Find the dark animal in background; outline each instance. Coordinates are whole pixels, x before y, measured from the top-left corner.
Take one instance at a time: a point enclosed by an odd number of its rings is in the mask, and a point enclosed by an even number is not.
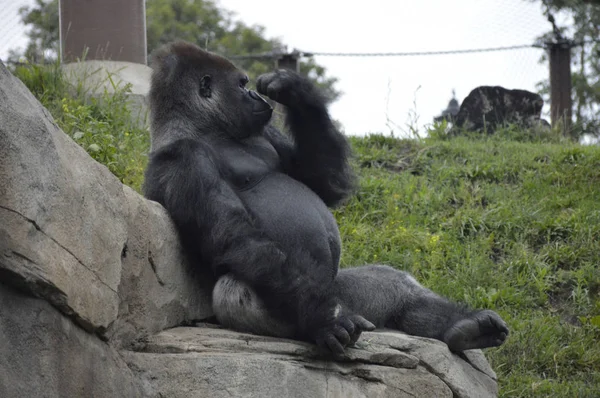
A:
[[[152,124],[152,148],[145,176],[145,196],[165,206],[177,226],[183,246],[194,262],[211,267],[217,280],[213,293],[213,310],[220,323],[235,330],[305,340],[338,354],[359,338],[361,332],[379,327],[391,327],[410,334],[443,340],[454,351],[502,345],[508,333],[507,324],[492,310],[471,310],[447,300],[424,288],[407,273],[386,266],[374,265],[338,270],[341,246],[337,223],[328,208],[339,204],[353,192],[355,177],[348,161],[350,149],[345,137],[334,127],[321,93],[305,78],[290,71],[278,71],[258,77],[257,90],[287,108],[286,122],[291,132],[291,139],[269,124],[273,108],[258,94],[245,88],[249,78],[225,58],[209,53],[190,43],[174,42],[161,48],[154,55],[150,97]]]

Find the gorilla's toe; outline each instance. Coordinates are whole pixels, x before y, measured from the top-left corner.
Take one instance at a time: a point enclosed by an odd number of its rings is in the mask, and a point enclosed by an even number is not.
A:
[[[457,322],[445,332],[444,339],[450,350],[455,352],[464,350],[499,346],[504,343],[509,333],[508,327],[498,314],[490,310],[485,310],[471,314],[468,317]]]

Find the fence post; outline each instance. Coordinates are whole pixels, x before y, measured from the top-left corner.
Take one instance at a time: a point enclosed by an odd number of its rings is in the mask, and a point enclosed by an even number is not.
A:
[[[552,126],[562,123],[564,133],[569,132],[572,115],[572,103],[571,90],[572,86],[571,77],[571,50],[573,43],[568,40],[562,40],[555,42],[546,43],[549,54],[550,76],[550,80],[551,118]]]
[[[142,64],[147,64],[147,51],[145,9],[145,0],[59,0],[60,41],[61,57],[63,62],[73,62],[85,55],[85,60],[98,60],[125,61]]]
[[[299,64],[300,53],[297,51],[293,51],[293,52],[280,55],[275,61],[276,65],[276,69],[287,69],[295,71],[297,74],[300,71]]]

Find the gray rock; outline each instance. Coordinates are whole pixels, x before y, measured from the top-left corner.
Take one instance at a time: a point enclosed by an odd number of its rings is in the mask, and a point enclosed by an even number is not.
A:
[[[450,352],[445,344],[437,340],[411,336],[394,332],[383,332],[381,333],[369,333],[364,337],[375,344],[387,345],[392,348],[404,351],[419,358],[421,364],[434,374],[441,378],[451,389],[457,397],[493,397],[497,395],[497,389],[496,376],[487,363],[481,350],[469,350],[459,356]]]
[[[14,285],[49,302],[84,328],[120,344],[129,344],[135,339],[185,322],[210,316],[211,312],[209,280],[201,284],[197,277],[190,277],[191,268],[184,259],[172,223],[165,210],[156,203],[147,200],[123,185],[106,167],[92,160],[90,156],[58,128],[51,117],[21,82],[0,63],[0,97],[11,99],[0,103],[0,275]]]
[[[137,351],[124,353],[127,362],[141,378],[145,396],[215,396],[274,397],[289,396],[355,396],[359,397],[416,396],[497,397],[497,386],[495,376],[480,350],[469,350],[460,357],[451,353],[445,344],[436,340],[405,335],[396,331],[380,331],[364,333],[355,348],[349,348],[345,356],[333,362],[318,351],[314,345],[297,341],[244,334],[218,328],[202,326],[197,328],[181,327],[164,331],[150,338]],[[210,373],[215,384],[208,383],[205,379],[192,377],[191,369],[198,374]],[[307,371],[321,370],[327,374],[306,376]],[[314,391],[307,395],[302,391]]]
[[[453,397],[451,389],[438,377],[419,364],[419,359],[383,344],[371,344],[360,349],[348,349],[346,357],[337,361],[321,356],[314,345],[291,340],[271,338],[233,332],[223,329],[198,327],[194,328],[181,327],[165,331],[149,339],[146,345],[139,352],[123,352],[126,361],[141,380],[143,395],[149,397],[282,397]],[[363,340],[367,340],[376,333],[367,333]],[[457,395],[463,397],[477,395]]]
[[[0,397],[8,398],[27,397],[61,398],[66,397],[142,397],[133,373],[121,358],[118,352],[108,344],[75,325],[46,301],[30,297],[0,283],[0,359]]]
[[[498,86],[481,86],[472,90],[462,103],[459,111],[453,119],[455,135],[461,130],[492,133],[498,128],[510,124],[514,124],[524,128],[536,127],[541,125],[540,118],[544,102],[540,95],[524,90],[511,90]]]
[[[211,295],[213,282],[210,276],[196,271],[188,265],[182,253],[177,234],[173,225],[164,208],[155,202],[148,201],[128,187],[123,186],[125,200],[123,204],[126,210],[127,240],[123,254],[121,278],[118,289],[120,300],[118,316],[105,335],[112,341],[124,345],[129,345],[142,336],[153,334],[168,327],[190,322],[212,316]]]
[[[121,275],[121,252],[127,238],[122,184],[103,166],[90,160],[86,152],[58,129],[52,118],[20,81],[12,76],[2,64],[0,68],[0,98],[11,98],[0,102],[0,225],[0,269],[11,274],[32,292],[47,299],[67,314],[76,317],[80,324],[89,330],[104,330],[116,319],[119,300],[117,291]]]

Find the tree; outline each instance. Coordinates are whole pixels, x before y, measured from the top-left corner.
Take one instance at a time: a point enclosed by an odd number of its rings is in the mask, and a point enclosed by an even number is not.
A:
[[[254,54],[270,54],[283,49],[283,43],[278,39],[266,39],[263,26],[249,26],[240,21],[234,19],[235,14],[219,7],[214,0],[146,0],[147,45],[149,54],[164,43],[178,39],[193,42],[211,51],[230,57]],[[20,15],[24,24],[32,28],[27,34],[30,40],[24,55],[26,59],[36,63],[43,59],[48,60],[56,56],[59,44],[58,0],[36,0],[34,7],[24,7],[20,9]],[[325,68],[317,64],[312,57],[301,61],[300,70],[322,89],[331,103],[338,98],[341,93],[334,88],[337,78],[327,76]],[[270,57],[234,59],[235,63],[247,72],[253,81],[260,74],[274,69],[274,57]],[[12,50],[10,59],[14,59],[21,55]]]
[[[572,24],[565,28],[559,29],[561,34],[573,40],[576,45],[572,49],[572,80],[574,113],[573,111],[575,135],[580,136],[586,134],[600,136],[600,4],[600,0],[542,0],[545,15],[550,17],[559,12],[564,13],[570,17]],[[539,84],[541,93],[546,96],[549,92],[549,81],[544,81]],[[554,32],[550,32],[539,38],[540,42],[552,41],[556,36]],[[547,57],[543,56],[542,61],[547,61]]]
[[[150,53],[160,45],[176,39],[181,39],[196,43],[208,50],[227,56],[237,56],[253,54],[269,54],[275,51],[281,51],[285,45],[278,39],[265,39],[264,26],[248,26],[242,22],[234,20],[235,13],[219,8],[214,0],[147,0],[146,6],[148,51]],[[315,83],[323,89],[327,97],[331,102],[338,98],[340,94],[334,87],[338,79],[326,76],[326,71],[324,67],[317,65],[313,58],[301,61],[300,71],[311,78]],[[271,57],[255,58],[234,59],[235,63],[249,74],[252,81],[259,75],[273,69],[275,60]]]
[[[24,52],[20,53],[18,50],[14,49],[9,52],[9,61],[17,61],[22,58],[24,58],[33,63],[41,63],[45,61],[51,61],[57,57],[59,46],[59,26],[58,1],[40,0],[35,0],[35,5],[32,7],[20,7],[19,14],[23,23],[32,28],[26,33],[29,38],[29,42]]]

